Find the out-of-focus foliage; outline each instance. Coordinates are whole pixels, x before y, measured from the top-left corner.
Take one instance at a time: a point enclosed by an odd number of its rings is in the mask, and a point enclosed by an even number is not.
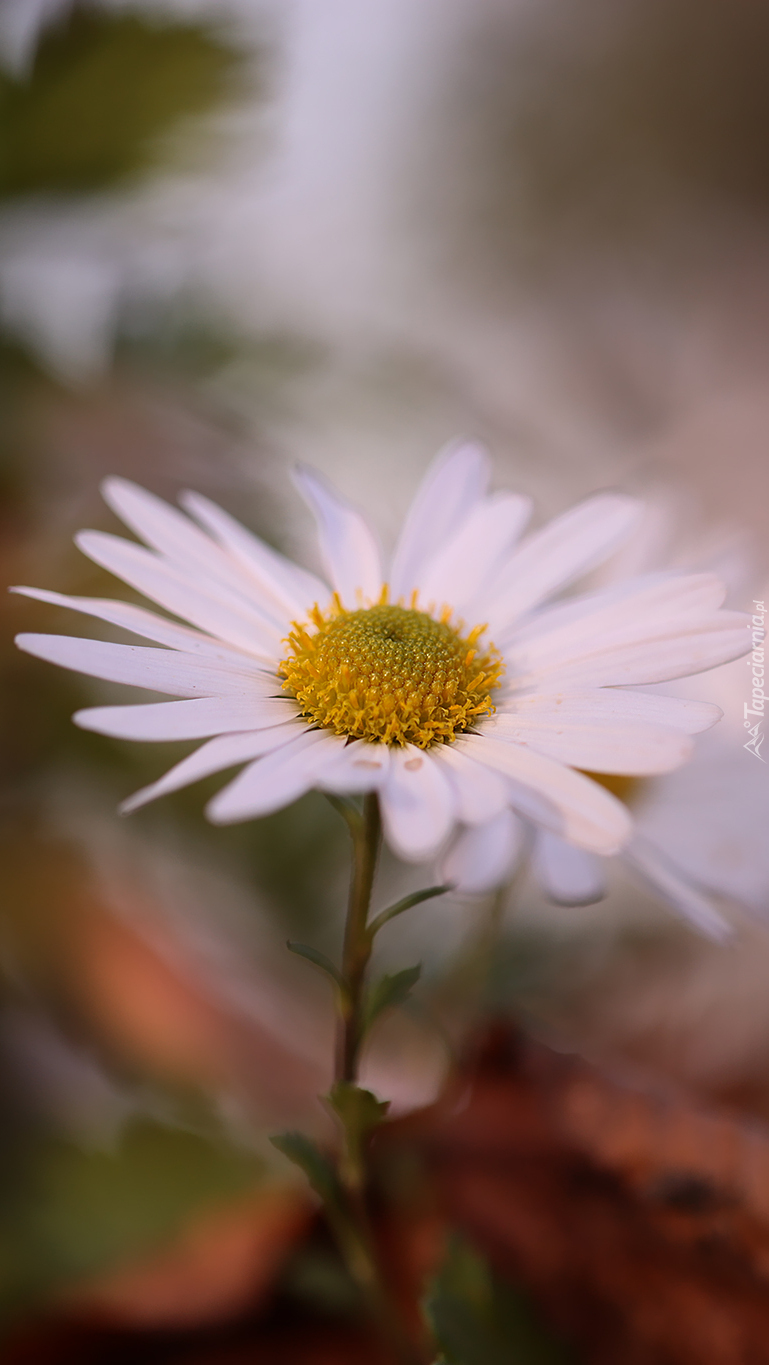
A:
[[[440,1365],[566,1365],[572,1358],[537,1318],[526,1298],[493,1274],[481,1256],[468,1244],[457,1237],[451,1241],[447,1258],[429,1291],[426,1302],[427,1311],[443,1353]]]
[[[100,1272],[142,1255],[172,1237],[189,1216],[189,1211],[234,1198],[259,1181],[259,1163],[248,1154],[189,1132],[138,1119],[126,1128],[115,1149],[89,1150],[55,1137],[25,1143],[25,1150],[9,1154],[16,1178],[8,1181],[9,1152],[5,1152],[5,1173],[0,1224],[0,1315],[14,1312],[54,1287]]]
[[[0,75],[0,117],[5,131],[0,145],[0,194],[7,196],[40,193],[82,193],[101,189],[146,167],[155,154],[153,143],[183,115],[202,112],[225,93],[236,55],[202,28],[189,25],[151,23],[134,15],[111,15],[83,6],[42,35],[29,76]]]

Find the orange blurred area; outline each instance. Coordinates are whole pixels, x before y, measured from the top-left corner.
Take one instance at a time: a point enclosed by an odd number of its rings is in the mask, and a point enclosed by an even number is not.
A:
[[[376,1165],[379,1199],[388,1192],[378,1222],[383,1260],[402,1293],[414,1296],[440,1262],[449,1228],[461,1229],[504,1275],[523,1287],[581,1360],[596,1362],[664,1360],[721,1365],[767,1360],[769,1229],[765,1193],[769,1170],[769,1139],[742,1115],[694,1105],[675,1091],[621,1084],[574,1058],[566,1059],[499,1026],[487,1034],[438,1106],[389,1125],[378,1140]],[[169,1252],[114,1275],[72,1288],[43,1328],[21,1329],[6,1346],[9,1362],[65,1362],[76,1350],[85,1361],[277,1359],[309,1361],[374,1359],[375,1348],[350,1325],[329,1342],[329,1321],[276,1285],[287,1257],[317,1243],[318,1228],[302,1196],[280,1194],[196,1221]]]

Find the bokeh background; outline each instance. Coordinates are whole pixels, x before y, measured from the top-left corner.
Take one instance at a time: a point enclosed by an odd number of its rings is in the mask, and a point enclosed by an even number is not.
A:
[[[290,467],[299,458],[318,466],[371,512],[387,544],[433,451],[460,432],[490,443],[498,483],[533,493],[540,521],[596,488],[618,485],[646,494],[653,511],[636,562],[719,567],[739,608],[765,596],[769,561],[769,9],[751,0],[285,0],[0,0],[0,549],[4,580],[94,596],[121,591],[72,547],[80,526],[117,529],[98,494],[105,473],[123,474],[172,499],[186,486],[208,494],[301,563],[315,565],[309,521],[290,488]],[[178,756],[178,746],[123,744],[75,730],[71,711],[120,691],[52,669],[13,650],[16,630],[80,631],[58,611],[11,596],[3,600],[0,972],[0,1317],[3,1331],[64,1305],[105,1305],[129,1323],[193,1326],[218,1320],[283,1274],[298,1297],[340,1293],[322,1259],[292,1253],[308,1204],[266,1135],[289,1124],[324,1131],[317,1097],[327,1074],[332,1019],[323,983],[284,952],[287,935],[336,951],[346,876],[346,832],[320,795],[261,822],[222,831],[206,827],[200,786],[121,821],[115,807]],[[551,906],[529,880],[492,902],[447,900],[422,907],[383,953],[422,956],[425,977],[412,1011],[384,1025],[367,1060],[367,1077],[404,1112],[437,1096],[455,1057],[486,1015],[524,1017],[532,1033],[609,1065],[657,1075],[769,1120],[769,779],[743,746],[744,664],[687,684],[689,694],[718,700],[726,715],[689,771],[653,797],[649,816],[737,927],[728,945],[713,945],[618,870],[606,901],[584,910]],[[384,862],[381,897],[413,887],[422,874]]]

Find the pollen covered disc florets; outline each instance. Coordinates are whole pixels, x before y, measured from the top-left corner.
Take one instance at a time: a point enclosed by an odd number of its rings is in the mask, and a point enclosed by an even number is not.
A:
[[[416,607],[382,602],[348,612],[336,598],[325,615],[316,605],[305,624],[296,624],[287,640],[288,654],[278,667],[284,689],[294,696],[306,720],[340,735],[400,745],[410,743],[422,748],[450,741],[495,709],[491,697],[503,669],[502,659],[492,645],[478,651],[483,624],[463,635],[463,624],[451,625],[451,609],[445,608],[438,618]]]

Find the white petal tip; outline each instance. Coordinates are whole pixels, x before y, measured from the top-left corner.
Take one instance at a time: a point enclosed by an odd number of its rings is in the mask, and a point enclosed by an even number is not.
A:
[[[124,490],[132,490],[136,486],[129,481],[119,476],[111,475],[104,478],[99,486],[103,497],[109,502],[112,497],[119,496]]]
[[[17,634],[14,638],[14,642],[16,646],[24,652],[28,653],[32,656],[45,658],[45,655],[42,653],[38,642],[42,637],[34,633],[24,632]]]
[[[221,809],[216,798],[205,807],[204,814],[209,823],[219,826],[224,826],[241,822],[244,822],[250,818],[256,818],[245,815],[231,813],[225,808]]]
[[[547,892],[547,899],[552,903],[559,906],[571,908],[586,908],[592,905],[598,904],[605,900],[608,894],[606,890],[602,890],[582,897],[566,897],[562,895],[556,895],[551,892]]]
[[[90,709],[75,712],[71,718],[73,723],[84,730],[89,730],[98,732],[98,727],[93,724],[90,718]]]

